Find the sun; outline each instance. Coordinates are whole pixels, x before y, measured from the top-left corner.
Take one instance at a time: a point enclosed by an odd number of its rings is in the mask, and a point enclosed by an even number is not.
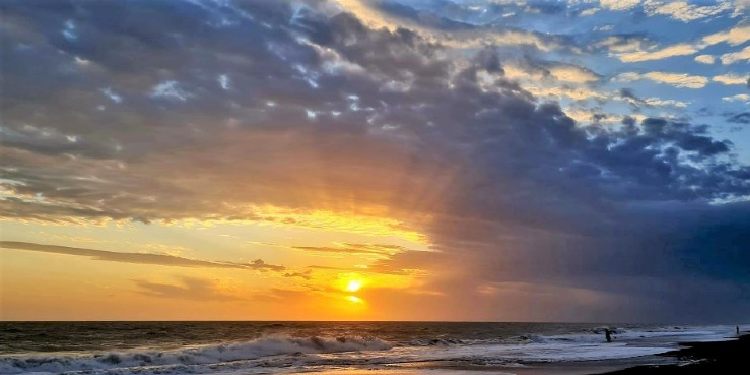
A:
[[[353,279],[348,281],[345,289],[349,292],[356,292],[360,290],[362,286],[362,280]]]

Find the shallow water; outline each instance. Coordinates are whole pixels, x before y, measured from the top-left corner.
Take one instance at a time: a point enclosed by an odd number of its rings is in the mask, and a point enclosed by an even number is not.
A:
[[[675,350],[679,341],[718,340],[733,337],[734,326],[650,326],[608,324],[617,330],[615,342],[607,343],[601,330],[606,325],[598,324],[401,322],[55,322],[22,323],[0,322],[0,374],[32,373],[155,374],[173,373],[250,374],[256,373],[329,372],[347,374],[365,370],[410,373],[478,371],[517,373],[576,373],[567,370],[593,365],[601,367],[665,361],[653,355]]]

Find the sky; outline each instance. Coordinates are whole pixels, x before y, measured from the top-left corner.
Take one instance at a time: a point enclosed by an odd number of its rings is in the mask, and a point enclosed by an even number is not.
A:
[[[750,5],[749,1],[704,2],[611,0],[558,2],[482,0],[135,1],[8,1],[2,2],[0,90],[0,320],[405,320],[744,323],[750,314]]]

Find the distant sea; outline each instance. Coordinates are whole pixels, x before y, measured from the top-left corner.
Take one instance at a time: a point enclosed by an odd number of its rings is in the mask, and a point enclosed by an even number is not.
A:
[[[576,368],[588,364],[600,365],[638,363],[659,363],[668,360],[654,355],[677,349],[677,342],[725,340],[734,336],[735,326],[706,326],[521,323],[391,322],[0,322],[0,374],[46,373],[119,374],[265,374],[309,372],[373,373],[377,372],[422,373],[481,372],[522,373],[527,369],[536,369],[535,374],[546,369]],[[615,328],[614,341],[607,343],[602,330],[606,327]]]

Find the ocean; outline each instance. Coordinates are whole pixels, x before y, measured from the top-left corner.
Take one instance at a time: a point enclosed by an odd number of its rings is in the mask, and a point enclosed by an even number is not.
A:
[[[456,373],[460,372],[527,373],[579,373],[632,364],[663,363],[677,359],[655,356],[676,349],[679,342],[733,339],[735,327],[726,325],[696,326],[606,324],[412,322],[0,322],[0,374],[183,374],[269,374],[307,372],[353,373]],[[613,343],[606,342],[603,331],[605,327],[615,328]]]

